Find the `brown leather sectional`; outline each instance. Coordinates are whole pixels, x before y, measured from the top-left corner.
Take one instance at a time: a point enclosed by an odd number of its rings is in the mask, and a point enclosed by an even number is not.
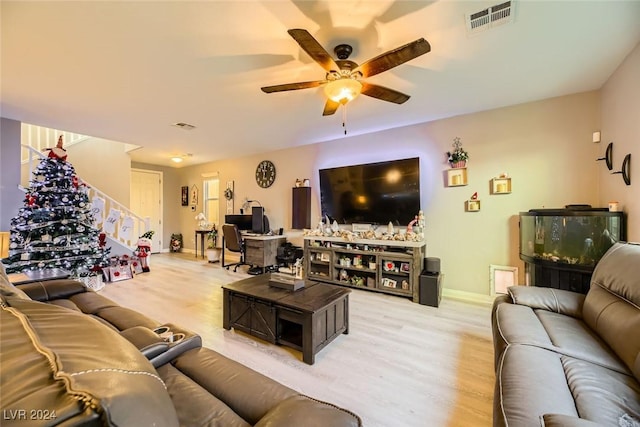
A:
[[[29,284],[16,288],[7,281],[0,266],[0,406],[3,412],[1,426],[183,426],[258,427],[299,426],[361,426],[361,419],[352,412],[301,394],[212,350],[202,347],[200,337],[174,325],[161,325],[139,313],[123,307],[96,293],[88,291],[78,281],[62,280]]]
[[[594,271],[589,292],[585,295],[549,288],[517,286],[509,288],[508,295],[499,296],[494,302],[492,320],[495,355],[496,383],[494,401],[494,426],[601,426],[634,427],[640,426],[640,244],[616,243],[602,258]]]

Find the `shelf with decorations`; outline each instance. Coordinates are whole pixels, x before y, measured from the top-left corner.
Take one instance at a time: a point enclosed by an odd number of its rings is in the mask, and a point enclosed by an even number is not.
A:
[[[304,245],[307,279],[321,281],[329,283],[408,297],[412,298],[414,302],[418,302],[418,283],[426,249],[426,243],[422,241],[408,241],[359,239],[348,241],[337,237],[305,236]],[[326,265],[318,265],[318,254],[329,260]],[[325,266],[329,265],[328,274]]]
[[[490,188],[491,194],[507,194],[511,193],[512,189],[511,179],[508,175],[503,173],[498,177],[491,179]]]
[[[446,153],[448,162],[451,168],[447,170],[447,187],[465,186],[468,182],[466,165],[469,158],[468,152],[463,149],[461,141],[459,137],[455,137],[453,144],[453,150]]]

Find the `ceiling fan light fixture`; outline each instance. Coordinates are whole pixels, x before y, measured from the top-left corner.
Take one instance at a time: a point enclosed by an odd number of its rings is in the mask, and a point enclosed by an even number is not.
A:
[[[362,89],[362,84],[357,80],[350,78],[343,78],[331,81],[325,85],[324,90],[327,97],[333,101],[338,103],[345,104],[359,95]]]
[[[172,161],[176,163],[181,163],[184,159],[181,157],[175,156],[171,158]]]

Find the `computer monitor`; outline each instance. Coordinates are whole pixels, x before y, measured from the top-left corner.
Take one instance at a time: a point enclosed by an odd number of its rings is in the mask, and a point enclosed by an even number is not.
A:
[[[267,230],[264,229],[264,208],[260,206],[253,206],[252,209],[252,233],[264,234]]]
[[[229,214],[225,216],[225,223],[237,225],[238,229],[242,231],[243,230],[252,230],[253,227],[252,222],[252,214]]]

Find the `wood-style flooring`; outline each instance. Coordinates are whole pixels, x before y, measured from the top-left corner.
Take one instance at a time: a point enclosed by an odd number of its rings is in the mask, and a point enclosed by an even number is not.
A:
[[[167,253],[151,255],[150,271],[129,280],[108,284],[100,293],[124,306],[137,310],[160,322],[175,323],[201,335],[205,345],[307,395],[339,405],[358,414],[366,427],[491,426],[494,378],[489,306],[443,298],[439,308],[419,305],[405,298],[354,289],[350,296],[349,334],[340,336],[317,354],[314,365],[303,364],[300,352],[265,342],[233,330],[227,331],[222,328],[222,285],[248,276],[244,265],[235,274],[187,253]]]

